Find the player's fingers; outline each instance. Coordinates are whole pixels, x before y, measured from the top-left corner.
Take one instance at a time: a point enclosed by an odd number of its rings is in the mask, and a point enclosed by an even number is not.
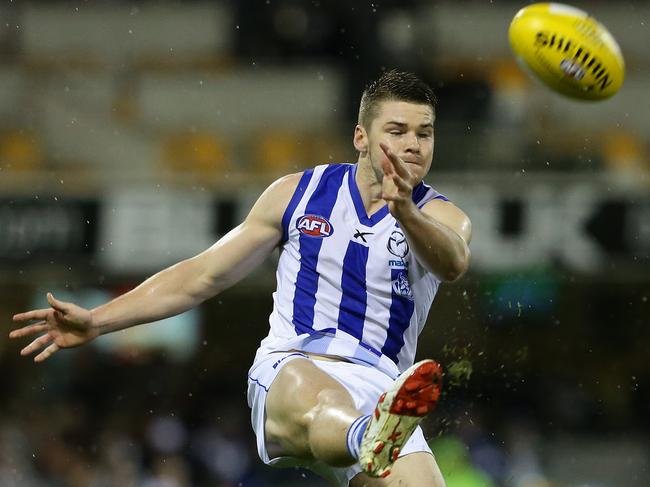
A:
[[[409,173],[402,159],[392,152],[390,148],[385,143],[380,143],[380,146],[387,157],[390,163],[392,170],[402,177],[408,177]]]
[[[381,163],[381,167],[384,174],[384,175],[389,176],[393,174],[394,174],[394,169],[392,164],[389,158],[387,156],[386,158],[382,158]]]
[[[399,190],[403,191],[408,192],[412,191],[412,187],[401,177],[397,175],[394,175],[392,179],[395,185]]]
[[[26,321],[36,319],[42,320],[45,319],[50,311],[49,307],[48,309],[44,309],[34,310],[22,313],[19,313],[13,316],[13,321]]]
[[[390,149],[386,143],[380,142],[380,147],[390,162],[393,162],[396,157]]]
[[[43,320],[41,322],[23,327],[22,328],[11,331],[9,335],[10,338],[18,338],[27,336],[44,331],[49,327]]]
[[[52,339],[48,334],[44,334],[33,341],[27,346],[22,349],[20,353],[22,356],[27,355],[44,346],[52,340]]]
[[[47,348],[37,355],[34,359],[35,362],[41,362],[45,360],[51,356],[53,354],[59,350],[58,344],[57,346],[55,342],[51,344]]]
[[[48,302],[54,309],[63,313],[66,313],[69,309],[69,307],[70,303],[67,303],[59,300],[54,297],[53,294],[48,292],[47,294],[47,298]]]

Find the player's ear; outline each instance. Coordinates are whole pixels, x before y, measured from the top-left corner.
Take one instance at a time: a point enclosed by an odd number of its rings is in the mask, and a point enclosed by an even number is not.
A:
[[[363,155],[365,155],[368,151],[368,137],[365,128],[358,124],[355,127],[354,136],[353,140],[355,149]]]

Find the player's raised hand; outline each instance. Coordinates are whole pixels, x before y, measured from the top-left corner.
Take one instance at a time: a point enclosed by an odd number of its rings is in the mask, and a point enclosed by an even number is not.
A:
[[[380,142],[380,146],[386,157],[382,159],[382,168],[384,175],[382,183],[382,197],[387,203],[390,211],[397,219],[400,215],[400,212],[408,205],[412,205],[412,193],[414,185],[414,177],[410,172],[402,159],[392,152],[386,144]]]
[[[36,323],[25,325],[9,333],[10,338],[19,338],[28,336],[39,335],[28,345],[21,350],[21,355],[27,355],[40,350],[33,360],[39,362],[45,360],[60,349],[65,348],[77,347],[94,339],[99,333],[92,325],[92,317],[90,311],[74,304],[58,300],[49,292],[47,298],[50,308],[35,310],[17,314],[13,316],[13,322],[22,323],[34,320],[40,320]]]

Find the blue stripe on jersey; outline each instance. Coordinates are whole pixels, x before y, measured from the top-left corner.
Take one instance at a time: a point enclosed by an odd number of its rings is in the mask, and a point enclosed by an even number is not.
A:
[[[392,301],[390,311],[389,323],[386,342],[382,348],[382,353],[398,364],[398,355],[404,344],[404,335],[406,330],[409,326],[411,317],[414,311],[414,302],[406,297],[396,293],[395,286],[393,286],[392,293]],[[394,283],[398,280],[401,274],[407,274],[403,269],[391,269],[391,282]]]
[[[422,182],[421,181],[418,185],[413,188],[412,195],[412,199],[416,204],[420,202],[420,201],[426,194],[430,188],[429,186]]]
[[[424,183],[425,182],[420,182],[417,186],[413,188],[412,198],[418,207],[425,205],[422,201],[429,191],[432,190],[437,195],[430,199],[440,199],[444,201],[450,201],[447,197],[441,194],[436,191],[430,186]]]
[[[341,284],[342,298],[339,307],[338,328],[359,340],[362,338],[367,304],[366,275],[366,267],[368,259],[369,248],[350,240],[343,262]]]
[[[313,174],[313,169],[310,169],[303,172],[303,174],[282,217],[282,225],[283,231],[282,244],[288,240],[288,230],[291,217],[307,188]]]
[[[317,269],[318,257],[323,241],[323,237],[314,237],[302,234],[299,237],[300,267],[297,275],[293,303],[293,323],[298,334],[309,333],[313,332],[314,309],[319,276]],[[337,198],[343,177],[347,171],[347,165],[330,165],[325,169],[317,186],[306,205],[305,214],[317,215],[327,219],[329,218]]]
[[[364,342],[360,342],[359,345],[363,348],[371,352],[378,357],[381,356],[381,352],[375,349],[369,345],[365,344]]]

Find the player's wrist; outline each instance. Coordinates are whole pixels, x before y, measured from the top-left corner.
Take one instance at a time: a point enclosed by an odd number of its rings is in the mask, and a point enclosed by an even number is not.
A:
[[[102,322],[100,315],[101,306],[93,309],[89,311],[89,324],[88,329],[92,339],[93,339],[99,336],[110,332],[106,324]]]
[[[401,224],[403,224],[417,217],[419,210],[411,198],[409,198],[402,201],[395,201],[391,212],[394,218]]]

